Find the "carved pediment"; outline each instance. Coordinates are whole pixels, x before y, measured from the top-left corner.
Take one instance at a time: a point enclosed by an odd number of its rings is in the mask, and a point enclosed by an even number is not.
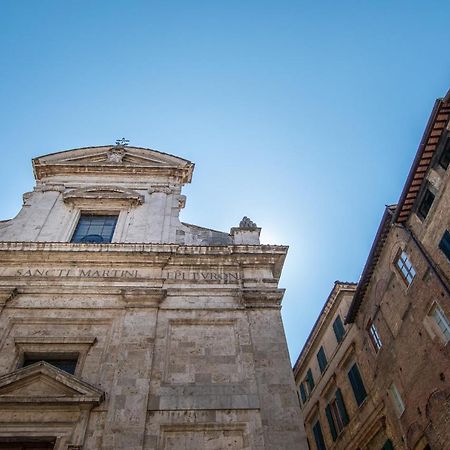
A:
[[[194,165],[189,161],[175,156],[149,149],[137,147],[106,146],[75,149],[51,154],[33,159],[33,164],[35,176],[38,180],[54,175],[73,174],[79,173],[84,174],[114,174],[139,175],[152,174],[170,178],[174,181],[185,183],[190,182]]]
[[[106,203],[122,206],[137,206],[144,203],[144,196],[133,190],[114,186],[95,186],[91,187],[66,191],[63,195],[64,202],[77,205],[78,206],[89,206],[90,203],[97,206]]]
[[[19,369],[0,377],[0,403],[69,403],[73,404],[80,403],[84,403],[99,404],[103,399],[104,395],[102,391],[55,367],[45,362],[41,361],[27,367]]]

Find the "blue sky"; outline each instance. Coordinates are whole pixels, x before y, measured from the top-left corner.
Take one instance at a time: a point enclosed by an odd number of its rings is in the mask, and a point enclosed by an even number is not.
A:
[[[287,289],[282,310],[291,357],[295,360],[335,280],[358,281],[385,204],[396,203],[435,99],[444,95],[450,86],[450,65],[448,50],[449,1],[252,1],[99,1],[2,0],[0,4],[0,99],[1,146],[0,187],[3,195],[0,207],[0,219],[12,218],[20,209],[22,193],[33,189],[30,158],[63,149],[112,143],[124,135],[132,145],[148,147],[180,156],[197,163],[192,185],[186,187],[187,205],[181,216],[183,221],[226,231],[246,215],[263,228],[263,242],[291,246],[280,285]]]

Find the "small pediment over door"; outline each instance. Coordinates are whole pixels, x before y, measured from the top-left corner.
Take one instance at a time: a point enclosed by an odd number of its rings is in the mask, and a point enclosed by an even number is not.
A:
[[[45,362],[41,361],[27,367],[21,368],[0,377],[0,404],[11,403],[36,403],[40,404],[45,403],[75,404],[79,403],[97,405],[104,399],[104,393],[100,390],[81,380]]]

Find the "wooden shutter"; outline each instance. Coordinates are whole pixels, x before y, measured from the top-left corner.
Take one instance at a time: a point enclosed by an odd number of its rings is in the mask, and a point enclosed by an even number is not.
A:
[[[366,391],[363,384],[362,379],[357,366],[356,362],[352,367],[348,373],[348,375],[355,397],[356,401],[359,407],[363,401],[367,395]]]
[[[331,411],[330,405],[327,405],[325,409],[325,411],[329,426],[333,441],[335,441],[337,437],[337,431],[334,422],[333,417]]]
[[[340,388],[339,387],[336,391],[336,401],[342,421],[345,427],[349,422],[349,418],[348,415],[343,398]]]

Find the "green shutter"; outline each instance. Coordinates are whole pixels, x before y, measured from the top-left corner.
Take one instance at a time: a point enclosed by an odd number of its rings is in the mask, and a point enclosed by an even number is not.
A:
[[[384,444],[382,448],[382,450],[394,450],[394,447],[391,440],[389,438]]]
[[[356,362],[352,367],[348,373],[348,375],[354,394],[357,405],[360,406],[364,400],[366,398],[367,394],[362,381]]]
[[[320,347],[320,348],[316,356],[317,356],[317,358],[319,366],[321,373],[323,373],[328,363],[327,360],[323,347]]]
[[[314,424],[313,429],[313,433],[315,440],[317,448],[317,450],[326,450],[326,446],[324,440],[320,424],[319,420]]]
[[[339,315],[338,315],[333,323],[333,328],[336,338],[336,339],[339,344],[342,340],[345,333],[345,330],[341,319]]]
[[[332,415],[330,405],[327,405],[325,409],[325,411],[329,426],[333,441],[335,441],[337,437],[337,433],[336,429]]]
[[[307,382],[309,386],[310,391],[312,391],[315,385],[314,382],[314,380],[311,369],[308,369],[307,374],[307,378],[306,376]]]
[[[345,427],[349,422],[349,419],[341,391],[339,388],[336,391],[336,401],[342,421]]]
[[[305,390],[303,383],[301,383],[300,386],[300,393],[302,402],[305,403],[307,399],[306,391]]]

